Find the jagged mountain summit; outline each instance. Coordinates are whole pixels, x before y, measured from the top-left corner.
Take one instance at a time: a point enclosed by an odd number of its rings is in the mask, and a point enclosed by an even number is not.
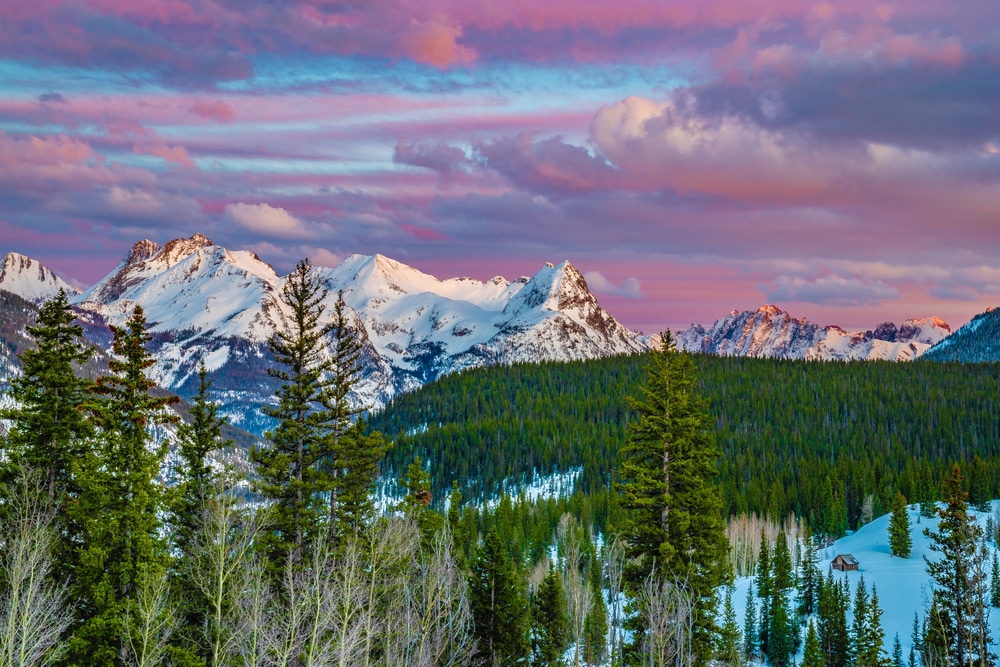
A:
[[[38,261],[15,252],[9,252],[5,255],[0,272],[0,289],[16,295],[37,305],[57,295],[61,288],[69,295],[78,295],[79,290],[60,278],[53,272]]]
[[[993,362],[1000,361],[1000,308],[993,307],[977,315],[966,324],[955,331],[952,335],[938,343],[925,353],[924,358],[935,361],[956,361],[969,363],[978,362]]]
[[[699,324],[693,324],[678,335],[678,348],[688,351],[724,355],[816,360],[885,360],[902,361],[915,359],[950,335],[950,327],[939,318],[908,319],[898,329],[892,322],[884,322],[872,330],[848,332],[837,326],[821,326],[804,318],[795,318],[774,305],[763,305],[755,311],[733,311],[724,318],[718,320],[707,330]]]
[[[352,255],[337,267],[315,269],[329,291],[326,307],[329,314],[341,290],[363,341],[362,374],[355,400],[374,407],[441,375],[472,367],[501,363],[584,359],[646,350],[646,344],[600,307],[579,271],[568,262],[545,265],[533,276],[510,281],[498,276],[486,282],[465,278],[442,280],[383,256]],[[73,299],[93,337],[100,338],[101,326],[121,324],[138,304],[145,310],[157,362],[150,374],[157,383],[184,396],[193,392],[198,362],[204,360],[215,381],[216,396],[234,423],[259,434],[269,426],[256,408],[272,399],[274,384],[264,371],[271,364],[267,343],[278,330],[284,329],[289,315],[279,297],[285,279],[253,252],[227,250],[200,234],[187,239],[176,239],[162,246],[147,239],[137,242],[107,277]]]

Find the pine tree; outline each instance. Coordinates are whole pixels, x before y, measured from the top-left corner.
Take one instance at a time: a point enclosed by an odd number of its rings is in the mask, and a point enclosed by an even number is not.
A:
[[[431,491],[430,475],[422,466],[420,457],[416,457],[407,470],[406,476],[400,479],[400,483],[405,491],[405,495],[398,507],[406,516],[416,521],[420,529],[423,543],[428,546],[432,543],[433,537],[444,526],[444,518],[437,512],[430,508],[432,498]]]
[[[994,550],[992,555],[991,562],[990,589],[990,605],[995,608],[1000,608],[1000,563],[998,560],[997,552]]]
[[[108,364],[112,374],[99,378],[96,391],[105,398],[95,408],[93,417],[98,429],[96,441],[74,464],[73,471],[81,486],[79,501],[70,507],[70,513],[83,531],[71,589],[80,618],[70,643],[71,663],[82,665],[118,665],[127,651],[127,629],[122,625],[126,614],[131,613],[147,583],[165,577],[169,554],[162,534],[160,518],[166,507],[161,485],[156,480],[166,452],[166,443],[151,449],[149,429],[177,421],[176,415],[165,410],[177,398],[152,396],[149,392],[153,385],[144,372],[155,362],[146,349],[148,339],[143,311],[138,305],[124,327],[114,327],[113,357]]]
[[[82,339],[83,329],[77,325],[65,292],[60,290],[57,296],[43,304],[39,311],[36,325],[26,327],[33,339],[37,348],[25,350],[21,355],[22,373],[11,378],[8,395],[16,407],[0,410],[0,418],[10,420],[11,427],[6,439],[2,479],[9,484],[29,469],[41,476],[48,504],[53,510],[53,532],[62,538],[54,541],[52,547],[52,579],[62,584],[70,578],[75,545],[80,541],[80,527],[67,513],[67,503],[75,501],[81,491],[73,468],[80,459],[93,432],[84,409],[92,396],[93,382],[78,375],[77,369],[91,358],[92,352]]]
[[[818,568],[818,540],[814,534],[809,538],[800,563],[800,572],[798,589],[800,602],[799,609],[800,615],[804,617],[812,615],[816,612],[821,574]]]
[[[181,424],[176,431],[180,461],[171,495],[172,515],[171,519],[173,547],[177,556],[179,574],[175,587],[175,595],[179,600],[183,616],[184,634],[199,633],[205,625],[211,604],[202,587],[191,579],[191,565],[200,558],[205,546],[198,541],[205,533],[209,505],[236,502],[232,497],[218,497],[223,488],[223,481],[213,465],[210,453],[234,446],[233,441],[222,438],[222,428],[229,422],[219,414],[218,405],[210,400],[209,393],[212,384],[207,375],[207,370],[203,361],[199,366],[199,384],[190,409],[190,422]],[[172,649],[175,654],[185,649],[175,643]],[[185,636],[180,639],[191,646],[190,637]],[[203,658],[209,656],[209,649],[205,646]]]
[[[847,615],[847,608],[848,604],[847,595],[835,579],[831,568],[822,582],[819,590],[818,601],[818,633],[825,664],[829,667],[844,667],[848,663],[849,655]]]
[[[889,529],[889,543],[891,555],[903,558],[909,558],[912,548],[912,539],[910,535],[910,530],[906,499],[898,490],[893,499]]]
[[[694,365],[690,356],[677,350],[669,332],[664,332],[662,349],[652,355],[641,400],[630,400],[630,405],[640,416],[629,424],[626,442],[620,451],[623,507],[629,512],[623,532],[627,536],[628,554],[633,559],[625,574],[632,592],[638,591],[651,572],[686,586],[694,600],[692,650],[700,661],[709,661],[714,646],[716,589],[722,582],[727,571],[728,542],[725,536],[720,492],[713,484],[719,452],[714,442],[714,427],[707,414],[705,401],[698,396]],[[636,640],[641,639],[641,628],[637,628]]]
[[[270,346],[279,367],[267,369],[269,374],[282,382],[276,393],[278,404],[263,411],[278,422],[274,430],[266,434],[272,446],[252,449],[250,457],[258,473],[257,488],[265,498],[272,500],[272,529],[261,542],[274,572],[282,572],[287,558],[298,567],[318,540],[333,542],[344,533],[358,530],[371,513],[371,496],[377,464],[386,451],[380,433],[365,434],[363,422],[349,423],[357,411],[350,406],[346,396],[356,381],[359,344],[346,322],[342,295],[338,298],[332,321],[322,324],[327,291],[307,260],[301,260],[285,281],[281,298],[292,314],[288,331],[278,331]],[[333,353],[326,351],[329,337],[335,336]]]
[[[770,554],[770,544],[762,527],[760,538],[760,543],[756,576],[757,595],[761,602],[761,606],[759,614],[758,643],[759,655],[768,655],[768,646],[769,642],[771,613],[770,609],[773,590],[773,583]]]
[[[218,475],[209,456],[212,452],[234,446],[233,441],[222,438],[222,427],[228,423],[225,418],[220,416],[218,405],[210,400],[209,393],[212,383],[207,376],[207,370],[203,361],[199,366],[199,384],[190,409],[190,422],[181,424],[177,430],[177,437],[180,462],[175,490],[176,499],[173,522],[173,536],[176,547],[184,555],[188,555],[193,537],[201,531],[205,507],[208,499],[217,493],[219,486]]]
[[[967,510],[966,494],[962,489],[962,475],[956,465],[951,474],[942,484],[942,499],[945,504],[938,509],[939,522],[937,532],[925,528],[925,533],[932,541],[930,548],[942,555],[935,562],[925,557],[927,571],[934,584],[933,599],[937,610],[930,622],[935,637],[934,648],[940,648],[939,633],[945,638],[947,654],[955,664],[964,665],[968,662],[981,665],[992,664],[992,657],[987,650],[989,629],[982,621],[982,608],[987,604],[984,577],[977,576],[977,548],[982,538],[982,530]]]
[[[527,607],[516,570],[504,550],[497,529],[491,529],[487,534],[470,571],[469,586],[470,605],[475,625],[478,658],[491,665],[495,660],[504,665],[524,665],[527,661],[530,647],[527,638]]]
[[[21,471],[27,469],[42,472],[45,489],[59,516],[67,495],[76,492],[71,473],[72,464],[80,454],[83,441],[92,431],[82,408],[91,395],[92,382],[77,375],[77,369],[92,357],[92,352],[82,339],[84,329],[77,325],[65,292],[61,289],[57,296],[43,304],[39,311],[36,326],[27,326],[27,332],[33,337],[36,347],[20,354],[22,373],[11,378],[8,394],[17,407],[0,410],[0,417],[12,422],[6,445],[5,476],[9,482]],[[58,533],[64,527],[54,526]]]
[[[737,667],[743,664],[740,631],[732,598],[734,588],[730,584],[726,589],[723,608],[722,623],[716,655],[716,662],[733,667]]]
[[[743,631],[743,639],[744,655],[747,662],[752,661],[758,656],[758,645],[760,636],[758,631],[757,618],[757,607],[754,592],[754,586],[752,580],[747,589],[747,594],[745,604],[745,611]]]
[[[853,658],[853,663],[858,664],[865,650],[866,629],[869,613],[869,603],[865,578],[861,576],[856,587],[853,608],[853,618],[850,637],[850,653]]]
[[[534,631],[532,637],[532,666],[537,667],[560,667],[564,664],[562,658],[570,643],[570,629],[561,577],[550,562],[548,571],[541,583],[533,600],[532,611]]]
[[[914,611],[914,616],[911,633],[911,645],[909,653],[908,667],[916,667],[917,663],[916,656],[923,653],[923,638],[919,621],[918,613]]]
[[[905,667],[902,648],[898,633],[894,637],[893,649],[891,659],[892,667]]]
[[[805,646],[803,660],[800,667],[825,667],[824,658],[814,623],[811,619],[808,624],[808,628],[805,641]]]
[[[860,634],[857,639],[856,664],[860,667],[879,667],[884,661],[884,632],[881,622],[882,611],[879,605],[877,591],[873,584],[871,597],[866,606],[866,613],[861,623]]]
[[[786,591],[775,587],[773,591],[770,606],[769,634],[766,654],[771,667],[785,667],[791,664],[791,659],[794,652],[794,638],[796,629],[790,616],[788,599]]]
[[[584,632],[584,647],[583,656],[586,664],[595,666],[603,664],[607,656],[608,613],[604,597],[604,583],[602,574],[603,570],[600,561],[594,556],[590,565],[592,601],[591,607],[585,619]]]

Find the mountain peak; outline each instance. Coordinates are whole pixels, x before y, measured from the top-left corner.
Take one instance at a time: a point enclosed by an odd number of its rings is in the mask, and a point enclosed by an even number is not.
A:
[[[163,248],[157,243],[148,239],[144,239],[136,241],[123,259],[122,266],[125,267],[133,265],[149,259],[156,255]]]
[[[61,288],[68,294],[77,294],[79,290],[65,282],[40,262],[24,255],[14,252],[9,252],[5,255],[0,272],[0,289],[10,292],[36,304],[40,304],[56,295]]]

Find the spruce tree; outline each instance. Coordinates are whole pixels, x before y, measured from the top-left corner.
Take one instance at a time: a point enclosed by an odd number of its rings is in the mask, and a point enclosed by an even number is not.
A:
[[[57,512],[57,521],[66,521],[61,508],[69,495],[76,492],[71,473],[72,464],[82,451],[83,441],[91,432],[83,407],[90,397],[93,383],[78,375],[78,368],[92,358],[92,351],[82,338],[84,329],[74,323],[75,318],[65,292],[61,289],[56,296],[43,304],[39,311],[36,324],[26,328],[36,347],[27,349],[20,355],[22,373],[11,378],[8,395],[16,407],[0,410],[0,418],[10,420],[12,424],[6,443],[6,456],[3,464],[8,482],[13,479],[23,470],[33,470],[42,474],[44,488]],[[66,527],[57,525],[55,529],[60,532]]]
[[[869,603],[865,578],[861,576],[856,587],[853,608],[853,618],[850,637],[850,651],[856,665],[865,649],[866,627],[868,620],[869,611],[868,607]]]
[[[906,499],[898,490],[893,499],[889,529],[889,537],[890,555],[902,558],[909,558],[912,548],[912,539],[910,535],[910,530]]]
[[[82,338],[83,328],[77,325],[65,292],[60,290],[57,296],[43,304],[39,311],[36,324],[26,328],[35,341],[35,348],[25,350],[21,355],[22,373],[10,379],[8,394],[15,407],[0,410],[0,418],[12,422],[4,447],[6,455],[1,464],[3,481],[10,483],[29,470],[40,476],[47,502],[53,512],[53,532],[61,537],[52,544],[52,578],[61,585],[70,578],[75,548],[81,538],[79,524],[71,520],[66,505],[79,497],[80,489],[75,468],[86,448],[93,432],[84,408],[92,399],[93,382],[79,375],[79,368],[92,358],[92,351]]]
[[[229,422],[219,414],[218,405],[209,399],[211,384],[203,361],[198,370],[198,388],[190,408],[190,421],[179,426],[177,430],[177,441],[180,461],[175,472],[175,486],[171,491],[173,548],[176,554],[178,575],[175,590],[183,616],[183,630],[181,640],[193,645],[190,635],[202,633],[211,604],[202,587],[191,580],[191,565],[203,556],[204,545],[198,541],[205,533],[205,523],[211,503],[235,503],[235,498],[219,497],[224,485],[210,458],[211,453],[234,445],[233,441],[222,438],[222,428]],[[206,645],[203,649],[203,657],[209,657],[209,649]],[[175,645],[173,649],[175,654],[182,649]]]
[[[848,599],[846,594],[835,578],[831,568],[821,583],[818,598],[818,630],[820,643],[824,656],[824,661],[827,667],[845,667],[849,660],[849,650],[847,616]]]
[[[934,585],[932,609],[936,608],[935,618],[929,620],[935,638],[939,632],[945,638],[948,656],[955,664],[964,665],[968,662],[976,664],[992,664],[992,657],[987,650],[989,629],[981,620],[981,608],[987,604],[985,584],[976,574],[977,549],[982,538],[982,530],[967,510],[966,494],[962,489],[962,475],[957,465],[942,484],[942,499],[944,503],[938,510],[939,522],[937,531],[924,530],[925,534],[932,539],[930,548],[940,554],[940,558],[933,561],[925,556],[926,568]],[[938,650],[939,641],[936,637],[934,647]]]
[[[627,567],[626,579],[632,591],[638,591],[651,572],[687,587],[694,601],[692,612],[693,629],[692,650],[699,661],[709,661],[714,646],[716,589],[722,583],[728,568],[728,542],[725,536],[720,493],[714,482],[719,454],[714,437],[714,426],[707,413],[706,401],[699,396],[694,364],[689,354],[678,352],[669,332],[664,332],[662,349],[652,354],[641,399],[629,401],[639,418],[629,423],[626,442],[620,451],[620,473],[623,496],[622,505],[628,512],[624,532],[627,537],[628,555],[633,559]],[[637,627],[636,640],[640,638],[642,629]]]
[[[814,535],[808,539],[800,564],[799,586],[798,587],[800,603],[799,608],[800,615],[804,617],[813,615],[816,611],[821,574],[818,568],[818,538]]]
[[[992,554],[991,563],[990,586],[990,605],[995,608],[1000,608],[1000,562],[998,562],[998,556],[995,549]]]
[[[761,532],[756,577],[757,594],[761,601],[761,606],[759,614],[758,644],[760,656],[768,655],[768,648],[770,631],[771,609],[771,600],[773,592],[773,580],[771,566],[769,541],[762,527]]]
[[[803,660],[800,667],[825,667],[826,665],[814,623],[811,619],[808,623]]]
[[[176,431],[181,466],[175,472],[177,478],[174,492],[176,497],[173,522],[173,537],[175,545],[182,555],[189,555],[192,538],[201,531],[206,504],[219,490],[218,475],[209,456],[212,452],[234,446],[233,441],[222,438],[222,428],[229,422],[219,414],[218,405],[210,400],[209,393],[212,383],[207,376],[207,370],[203,361],[199,366],[199,384],[190,409],[190,422],[181,424]]]
[[[737,667],[743,663],[740,631],[732,598],[734,589],[730,584],[726,589],[723,607],[722,622],[716,654],[716,662],[733,667]]]
[[[470,605],[474,621],[477,644],[477,658],[489,664],[522,665],[527,663],[530,648],[527,636],[528,615],[526,602],[515,567],[504,550],[498,533],[495,528],[488,532],[473,564],[469,579],[469,591]]]
[[[422,466],[420,457],[416,457],[407,469],[406,476],[399,480],[405,492],[403,499],[398,507],[405,515],[415,521],[419,527],[423,543],[427,546],[431,545],[434,535],[444,526],[444,518],[430,507],[432,497],[431,492],[430,474]]]
[[[371,498],[377,465],[385,450],[380,433],[365,434],[363,423],[349,424],[356,411],[350,407],[347,396],[356,379],[359,343],[347,323],[341,294],[331,322],[322,323],[328,292],[307,259],[300,261],[284,283],[281,298],[291,315],[287,330],[279,330],[269,345],[279,367],[269,368],[267,373],[280,381],[276,407],[264,407],[264,413],[278,422],[274,430],[266,434],[271,445],[252,449],[250,457],[258,473],[257,490],[272,502],[272,530],[260,541],[274,572],[282,572],[287,559],[299,567],[318,539],[333,543],[342,533],[357,531],[371,513]],[[327,350],[330,336],[335,338],[332,352]]]
[[[745,602],[745,611],[743,631],[743,645],[745,658],[747,662],[754,660],[758,654],[758,648],[760,636],[758,631],[757,618],[757,607],[755,598],[753,580],[747,588],[747,594]]]
[[[561,576],[550,562],[547,574],[540,584],[532,605],[532,611],[534,631],[532,635],[532,666],[537,667],[561,667],[563,663],[562,657],[570,643],[570,628]]]
[[[155,362],[146,349],[148,338],[143,310],[138,305],[124,327],[114,327],[113,356],[109,363],[111,374],[98,379],[96,391],[104,398],[94,407],[93,419],[99,431],[91,447],[74,463],[73,470],[81,488],[78,501],[69,508],[71,516],[81,528],[81,540],[71,590],[80,620],[70,641],[71,665],[117,665],[128,656],[128,631],[122,620],[135,610],[139,594],[149,582],[164,578],[169,559],[167,547],[162,535],[161,517],[167,508],[161,484],[156,481],[166,452],[166,443],[150,448],[150,429],[177,421],[177,415],[165,409],[177,398],[151,396],[152,383],[144,373]]]
[[[892,667],[905,667],[902,648],[898,633],[896,633],[894,640],[891,659]]]
[[[879,605],[877,591],[873,584],[871,598],[867,601],[865,614],[861,624],[860,634],[857,640],[856,664],[860,667],[880,667],[884,661],[884,632],[881,622],[882,611]]]
[[[593,599],[584,623],[584,647],[583,656],[586,664],[595,666],[603,664],[607,656],[607,636],[608,632],[607,611],[604,595],[604,583],[602,573],[602,567],[600,562],[595,556],[591,561],[590,571],[591,575],[590,585]]]

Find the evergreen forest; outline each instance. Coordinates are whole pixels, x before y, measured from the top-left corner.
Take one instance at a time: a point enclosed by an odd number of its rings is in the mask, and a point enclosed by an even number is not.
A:
[[[1000,364],[857,362],[821,362],[693,355],[700,391],[707,399],[719,448],[719,481],[726,516],[751,513],[778,519],[793,514],[806,520],[812,530],[835,538],[858,526],[867,500],[875,517],[888,512],[897,491],[914,503],[937,500],[942,482],[956,462],[963,467],[970,503],[980,503],[997,496],[1000,466]],[[649,358],[648,354],[580,362],[528,364],[476,369],[453,375],[397,398],[369,421],[395,443],[386,460],[393,471],[400,471],[417,455],[428,464],[437,498],[457,481],[466,497],[498,496],[504,489],[504,479],[525,486],[536,476],[581,469],[577,490],[588,496],[607,496],[617,479],[618,452],[631,419],[635,419],[627,398],[637,396]]]

